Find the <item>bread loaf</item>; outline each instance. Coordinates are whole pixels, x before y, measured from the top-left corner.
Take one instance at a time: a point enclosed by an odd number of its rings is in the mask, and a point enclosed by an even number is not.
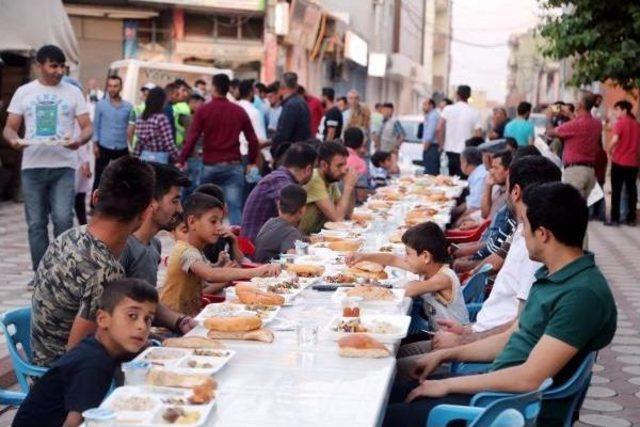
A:
[[[240,301],[244,304],[275,305],[283,305],[286,299],[281,295],[270,292],[264,291],[249,283],[238,283],[235,288],[236,295]]]
[[[390,352],[383,344],[366,334],[348,334],[338,340],[339,354],[342,357],[371,358],[381,358],[390,356]]]
[[[197,336],[187,336],[183,337],[178,337],[168,338],[163,341],[163,347],[189,348],[198,349],[202,348],[211,349],[222,349],[226,348],[223,343],[205,337]]]
[[[205,328],[212,330],[226,332],[239,332],[250,331],[258,329],[262,326],[262,322],[258,316],[254,315],[249,315],[245,316],[214,317],[205,319],[203,323]]]
[[[272,331],[267,329],[258,329],[253,331],[245,332],[224,332],[212,330],[208,331],[208,337],[213,339],[230,340],[242,340],[257,341],[261,342],[270,343],[274,341],[274,336]]]

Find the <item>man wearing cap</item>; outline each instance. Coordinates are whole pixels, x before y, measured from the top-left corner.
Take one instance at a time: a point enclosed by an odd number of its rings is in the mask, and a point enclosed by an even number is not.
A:
[[[107,78],[107,96],[99,101],[96,105],[94,117],[94,132],[93,136],[95,160],[95,175],[93,187],[94,192],[99,184],[102,173],[106,167],[111,161],[129,154],[128,142],[129,138],[128,125],[133,108],[132,104],[122,99],[120,95],[122,88],[122,81],[120,77],[114,75]]]

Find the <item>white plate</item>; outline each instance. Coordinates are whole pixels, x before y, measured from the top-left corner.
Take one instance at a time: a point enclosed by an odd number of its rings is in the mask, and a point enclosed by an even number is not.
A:
[[[382,342],[391,343],[406,337],[411,319],[411,316],[399,315],[393,315],[377,314],[375,315],[363,315],[359,317],[365,327],[381,322],[386,322],[392,325],[395,330],[391,333],[381,333],[365,332],[369,335]],[[336,316],[324,327],[324,333],[333,340],[337,340],[350,333],[334,331],[333,329],[341,320],[351,320],[355,318],[345,318],[341,316]]]
[[[405,289],[390,289],[394,296],[394,298],[390,300],[363,300],[358,303],[361,305],[396,305],[402,303],[405,293]],[[339,302],[346,297],[346,293],[352,288],[347,288],[343,287],[337,289],[332,296],[332,300]]]
[[[250,309],[248,305],[239,303],[222,302],[224,303],[213,303],[206,306],[194,319],[200,323],[202,323],[206,318],[215,317],[222,317],[246,315],[254,315],[258,313],[256,310]],[[265,316],[261,318],[263,325],[267,324],[276,318],[280,310],[280,306],[272,306],[273,310],[265,311]]]
[[[117,425],[132,425],[148,427],[156,427],[171,425],[163,421],[162,416],[165,410],[171,407],[181,407],[190,412],[196,412],[200,415],[197,422],[183,425],[194,427],[202,426],[207,421],[212,410],[216,403],[215,398],[205,405],[180,405],[164,403],[169,399],[183,399],[186,403],[188,398],[191,394],[191,390],[164,387],[146,386],[123,386],[115,389],[103,402],[99,407],[114,410],[117,416]],[[151,409],[142,411],[119,410],[115,410],[114,407],[119,402],[130,402],[133,398],[144,399],[148,399],[151,405]]]
[[[149,347],[138,356],[134,360],[142,360],[151,362],[153,367],[172,371],[183,374],[193,374],[212,375],[222,369],[235,354],[235,350],[223,349],[202,349],[200,350],[219,354],[221,356],[196,356],[194,353],[198,350],[192,349],[156,347]],[[187,364],[191,359],[200,363],[207,363],[211,365],[210,367],[189,367]],[[166,358],[162,357],[165,352],[172,355],[174,354],[178,357]]]

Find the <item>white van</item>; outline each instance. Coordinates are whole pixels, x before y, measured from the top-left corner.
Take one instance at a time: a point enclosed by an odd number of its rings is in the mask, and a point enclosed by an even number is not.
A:
[[[131,59],[114,61],[110,66],[109,75],[117,75],[122,78],[123,83],[122,98],[136,105],[140,102],[140,88],[147,83],[151,83],[163,87],[172,82],[178,78],[182,78],[188,83],[193,86],[196,80],[201,79],[207,82],[207,86],[211,87],[211,77],[216,74],[223,73],[227,74],[229,78],[233,78],[233,72],[228,69],[220,69],[212,67],[208,67],[162,62],[150,62]]]

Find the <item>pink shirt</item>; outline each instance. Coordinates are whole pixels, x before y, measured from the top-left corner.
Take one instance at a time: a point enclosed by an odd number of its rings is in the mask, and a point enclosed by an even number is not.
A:
[[[640,124],[633,118],[625,114],[616,121],[613,130],[613,134],[618,135],[619,141],[612,153],[612,161],[620,166],[634,167],[638,167],[638,158],[640,143]]]
[[[358,155],[354,149],[347,147],[349,154],[347,161],[347,167],[354,169],[361,175],[365,173],[367,169],[365,160]]]

